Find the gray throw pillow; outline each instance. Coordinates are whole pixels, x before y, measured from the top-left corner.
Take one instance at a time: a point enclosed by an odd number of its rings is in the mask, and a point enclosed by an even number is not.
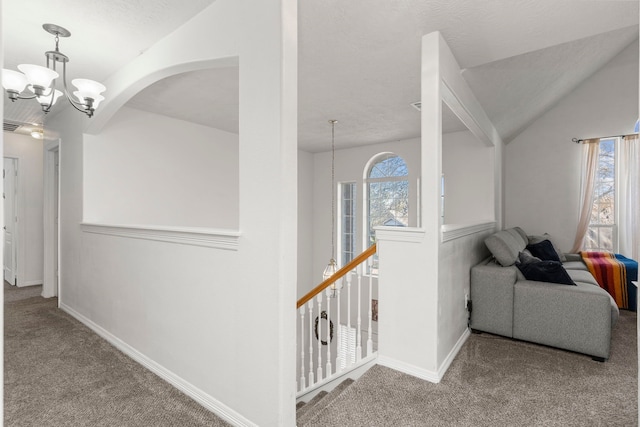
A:
[[[519,252],[524,249],[523,243],[519,241],[507,231],[503,230],[493,234],[485,239],[485,245],[500,264],[505,267],[515,264],[518,259]]]

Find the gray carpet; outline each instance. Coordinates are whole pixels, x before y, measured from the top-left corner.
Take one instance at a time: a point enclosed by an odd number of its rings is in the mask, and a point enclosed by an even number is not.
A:
[[[637,426],[637,338],[635,313],[624,311],[614,330],[611,357],[606,363],[594,362],[587,356],[483,334],[470,336],[440,384],[432,384],[384,367],[376,366],[329,404],[325,410],[304,425],[311,426]],[[5,286],[5,426],[222,426],[227,424],[117,350],[67,314],[56,308],[57,300],[37,297],[37,287],[17,288]]]
[[[4,426],[15,426],[224,426],[228,424],[120,352],[83,325],[56,307],[57,299],[46,299],[32,295],[37,289],[5,287],[5,343]]]
[[[5,302],[10,302],[28,298],[37,296],[41,296],[42,292],[42,285],[38,285],[25,287],[20,287],[12,286],[6,281],[4,281],[4,298]]]
[[[374,366],[313,419],[303,426],[341,427],[348,426],[596,426],[637,426],[637,348],[636,313],[622,310],[620,319],[615,328],[610,359],[606,363],[595,362],[588,356],[498,337],[488,334],[472,335],[463,347],[440,384],[432,384],[381,366]]]

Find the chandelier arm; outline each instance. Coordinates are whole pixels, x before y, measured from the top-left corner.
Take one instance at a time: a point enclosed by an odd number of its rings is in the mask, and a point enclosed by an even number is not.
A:
[[[45,105],[41,104],[42,109],[45,113],[49,112],[54,103],[55,97],[55,86],[56,80],[54,79],[50,88],[50,92],[51,96],[48,106],[45,107]],[[55,61],[52,69],[55,71]],[[47,57],[47,67],[48,69],[49,62]]]
[[[66,76],[66,62],[63,62],[63,86],[64,94],[67,99],[74,108],[79,111],[85,113],[88,117],[92,117],[93,113],[90,109],[86,109],[85,105],[79,102],[73,100],[72,96],[69,93]]]
[[[18,94],[17,97],[17,99],[33,99],[37,97],[37,95],[36,94],[30,95],[24,95]]]
[[[72,101],[67,95],[67,98],[72,106],[77,110],[87,115],[88,117],[92,117],[93,113],[93,112],[86,110],[83,108],[78,107],[74,101]],[[82,105],[81,103],[80,105]]]

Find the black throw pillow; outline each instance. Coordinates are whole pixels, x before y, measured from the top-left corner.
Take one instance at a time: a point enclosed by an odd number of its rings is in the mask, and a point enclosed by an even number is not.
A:
[[[527,280],[536,281],[555,283],[567,285],[576,285],[562,265],[559,261],[551,261],[547,260],[534,263],[525,264],[521,263],[515,263],[516,266],[522,273]]]
[[[543,260],[548,260],[560,262],[560,259],[558,254],[549,240],[544,240],[538,243],[531,244],[526,247],[531,253],[534,256]]]

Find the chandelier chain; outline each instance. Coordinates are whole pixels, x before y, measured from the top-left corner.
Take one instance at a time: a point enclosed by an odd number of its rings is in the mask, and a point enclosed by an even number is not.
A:
[[[332,185],[331,196],[331,210],[332,226],[331,230],[332,240],[332,259],[335,259],[335,124],[338,120],[330,120],[332,127],[332,158],[331,181]]]

